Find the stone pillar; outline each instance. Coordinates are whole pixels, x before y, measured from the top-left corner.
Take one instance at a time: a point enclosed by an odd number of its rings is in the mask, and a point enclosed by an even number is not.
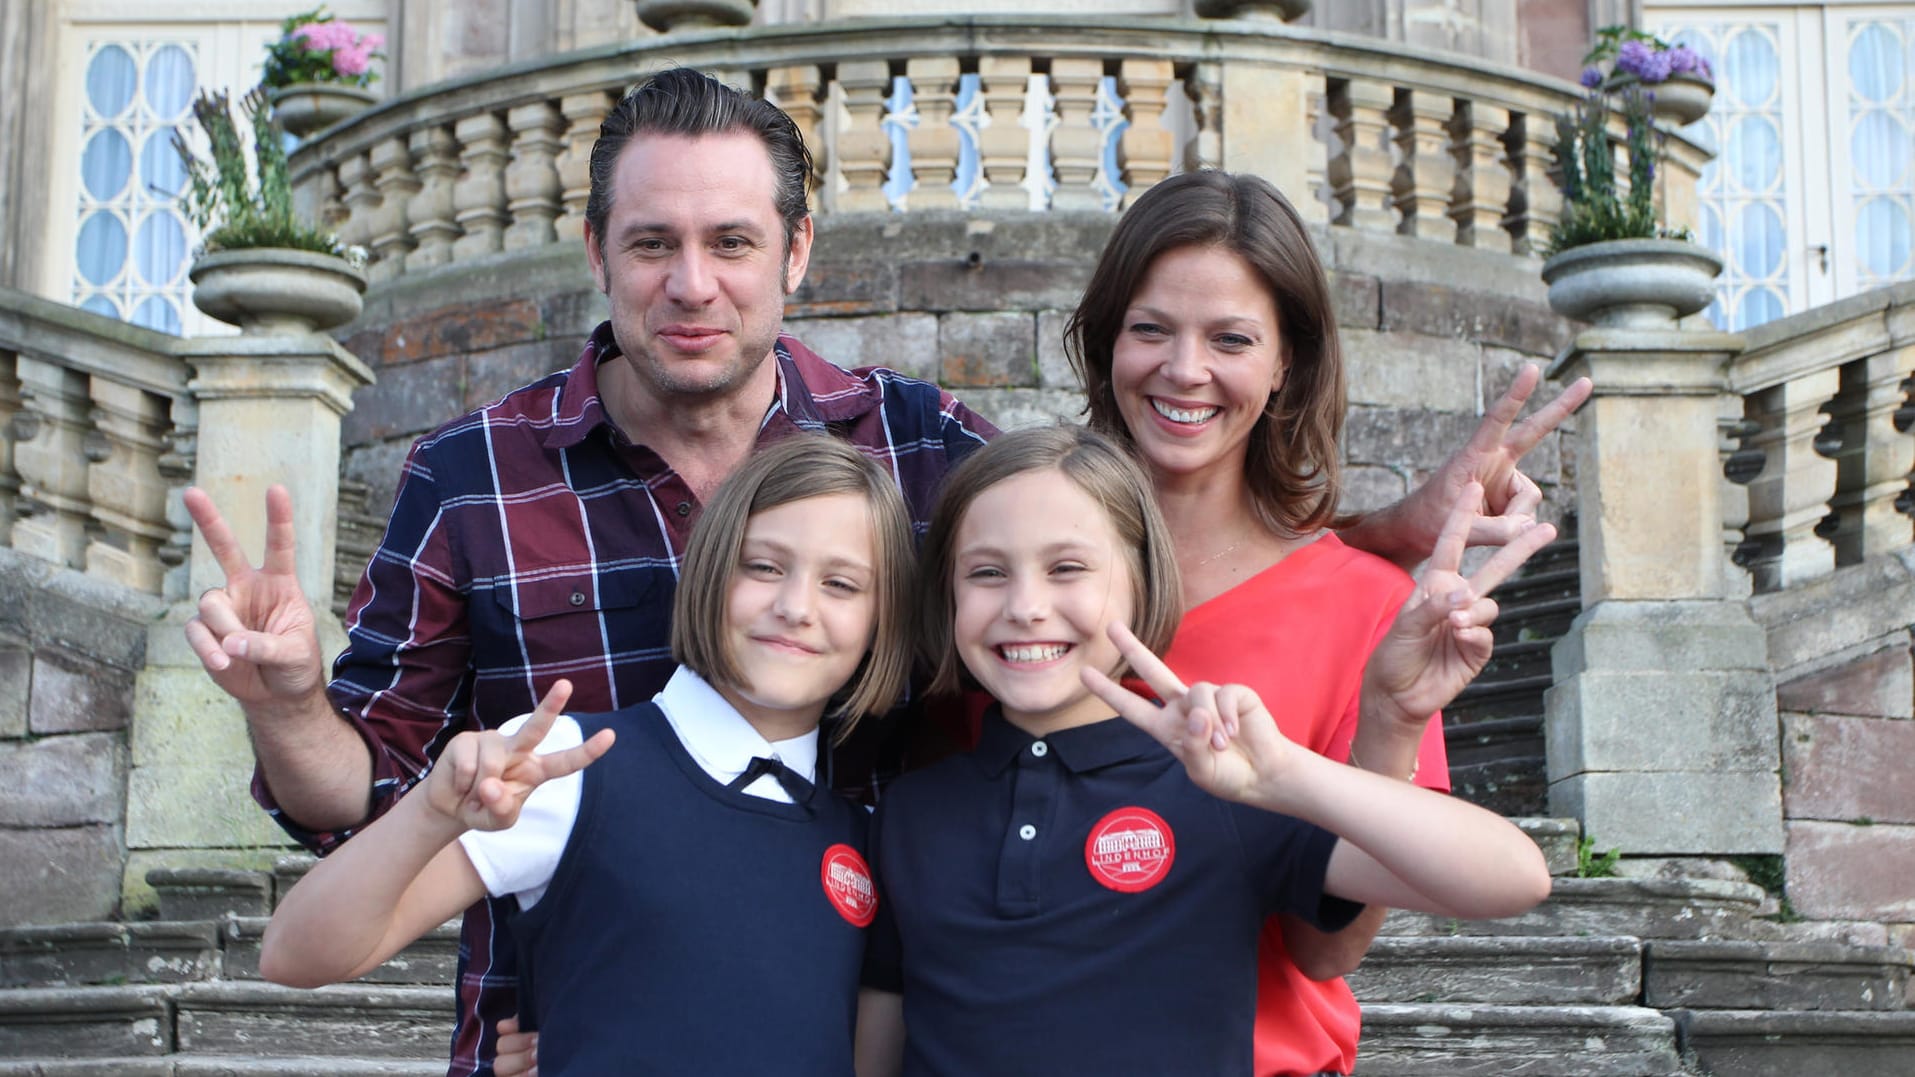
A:
[[[186,340],[179,350],[194,374],[188,387],[198,402],[198,426],[193,481],[212,495],[252,563],[262,560],[265,531],[265,491],[276,482],[292,491],[297,542],[296,570],[319,625],[322,652],[330,657],[344,641],[331,612],[341,416],[351,407],[351,392],[373,380],[370,369],[328,336],[299,336],[250,335]],[[152,904],[144,875],[159,866],[266,866],[288,839],[248,795],[253,759],[240,710],[204,673],[183,637],[180,625],[194,613],[198,594],[223,582],[223,573],[197,534],[190,559],[188,595],[149,633],[145,668],[138,674],[131,727],[126,834],[128,857],[122,900],[129,911]]]
[[[1744,347],[1740,337],[1712,332],[1591,330],[1580,335],[1552,377],[1590,376],[1598,388],[1579,418],[1582,439],[1578,469],[1584,610],[1552,653],[1555,686],[1545,695],[1550,812],[1578,817],[1595,841],[1635,855],[1716,855],[1782,852],[1777,711],[1764,631],[1729,593],[1722,574],[1722,518],[1717,416],[1727,362]]]

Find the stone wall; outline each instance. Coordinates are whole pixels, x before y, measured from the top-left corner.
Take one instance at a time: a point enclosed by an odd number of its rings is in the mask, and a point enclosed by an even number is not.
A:
[[[1863,919],[1887,922],[1904,946],[1915,941],[1915,784],[1908,780],[1908,760],[1915,756],[1915,658],[1911,651],[1911,629],[1915,624],[1915,549],[1905,549],[1836,571],[1823,579],[1751,599],[1752,614],[1767,628],[1781,721],[1787,894],[1796,912],[1811,919]]]
[[[920,211],[907,215],[837,215],[821,222],[808,279],[787,307],[787,329],[843,366],[882,364],[938,381],[1002,426],[1078,417],[1082,400],[1062,350],[1062,329],[1114,220],[1106,214],[1003,214],[989,220]],[[1317,231],[1343,331],[1351,404],[1345,436],[1348,508],[1371,508],[1400,497],[1464,440],[1522,361],[1546,361],[1568,341],[1568,325],[1547,309],[1534,261],[1444,244],[1338,228]],[[570,366],[607,307],[592,285],[581,245],[575,242],[485,257],[374,288],[362,317],[341,336],[347,347],[377,370],[378,384],[359,391],[343,426],[345,478],[363,484],[366,515],[384,518],[406,451],[417,436],[546,372]],[[1567,504],[1564,456],[1552,436],[1533,452],[1525,469],[1544,485],[1551,517]]]
[[[118,910],[125,853],[126,780],[130,763],[129,726],[136,674],[144,664],[148,625],[164,612],[161,601],[0,547],[0,866],[0,926],[102,919]]]

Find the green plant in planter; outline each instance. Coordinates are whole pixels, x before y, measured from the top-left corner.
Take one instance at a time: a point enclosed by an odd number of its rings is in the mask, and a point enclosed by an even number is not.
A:
[[[200,230],[204,252],[256,248],[288,248],[344,257],[346,253],[334,232],[309,225],[295,213],[282,132],[274,121],[263,88],[256,88],[241,101],[253,131],[253,158],[250,164],[226,91],[200,92],[192,107],[197,124],[209,140],[210,161],[197,155],[183,133],[176,131],[172,142],[186,169],[187,183],[182,198],[184,212]]]
[[[1655,126],[1648,99],[1640,86],[1631,85],[1609,94],[1593,88],[1572,111],[1555,116],[1554,177],[1564,201],[1560,218],[1552,228],[1546,254],[1553,255],[1575,247],[1616,239],[1690,239],[1688,229],[1669,230],[1660,225],[1654,203],[1654,179],[1666,136]],[[1623,145],[1628,161],[1626,189],[1618,179],[1615,154],[1608,132],[1612,101],[1625,126]]]

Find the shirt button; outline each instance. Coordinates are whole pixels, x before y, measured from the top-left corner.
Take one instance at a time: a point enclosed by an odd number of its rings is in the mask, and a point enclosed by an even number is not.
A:
[[[682,501],[676,504],[674,512],[680,517],[685,517],[689,515],[692,507],[689,501]]]
[[[582,606],[586,601],[586,596],[581,592],[575,591],[569,596],[569,601],[572,606]]]
[[[1032,754],[1037,757],[1045,757],[1048,753],[1048,745],[1043,741],[1039,740],[1034,742],[1031,747]]]
[[[1035,826],[1029,824],[1025,824],[1019,828],[1018,834],[1022,840],[1029,841],[1034,839],[1037,832]]]

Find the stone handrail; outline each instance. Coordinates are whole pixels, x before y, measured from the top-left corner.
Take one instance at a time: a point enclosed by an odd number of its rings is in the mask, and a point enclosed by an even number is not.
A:
[[[1900,284],[1859,295],[1746,331],[1747,349],[1729,366],[1729,431],[1739,444],[1728,456],[1727,476],[1747,487],[1746,521],[1735,502],[1728,510],[1730,535],[1742,531],[1734,558],[1750,570],[1757,592],[1782,589],[1915,542],[1915,488],[1911,488],[1911,467],[1915,465],[1915,284]]]
[[[590,150],[605,112],[627,85],[664,65],[696,66],[775,100],[797,120],[817,158],[817,212],[1116,210],[1172,171],[1208,165],[1263,174],[1289,193],[1312,222],[1526,255],[1538,253],[1561,202],[1547,177],[1554,113],[1567,109],[1579,91],[1569,83],[1477,61],[1354,36],[1266,24],[1054,16],[871,19],[684,33],[543,59],[397,97],[330,130],[293,154],[293,179],[303,208],[370,253],[369,275],[376,283],[483,255],[580,237]],[[1671,225],[1696,225],[1696,181],[1707,152],[1674,135],[1660,193]]]
[[[179,338],[10,290],[0,289],[0,535],[15,549],[98,578],[149,593],[181,597],[191,528],[176,495],[191,479],[197,408],[189,389],[190,367],[177,353]]]

